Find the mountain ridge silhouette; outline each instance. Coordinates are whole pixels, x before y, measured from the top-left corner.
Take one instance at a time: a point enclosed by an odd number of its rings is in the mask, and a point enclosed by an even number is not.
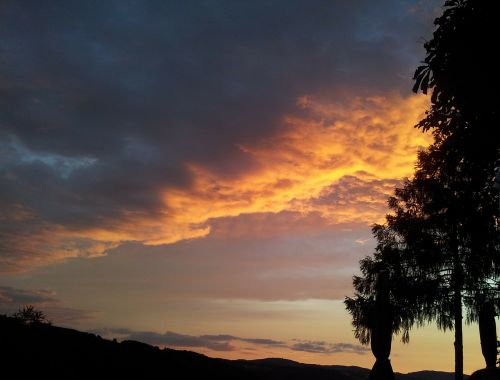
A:
[[[72,329],[43,324],[35,324],[27,325],[14,318],[0,315],[0,352],[5,368],[21,374],[22,378],[34,376],[47,376],[52,379],[76,379],[109,377],[114,378],[136,376],[142,378],[161,376],[165,378],[189,378],[232,379],[281,380],[316,379],[355,380],[368,378],[369,369],[353,366],[304,364],[287,359],[273,358],[250,360],[239,359],[233,360],[214,358],[190,351],[156,347],[145,343],[127,340],[121,342],[105,339],[97,335]],[[421,371],[407,374],[397,374],[398,380],[453,380],[453,373],[429,371]]]

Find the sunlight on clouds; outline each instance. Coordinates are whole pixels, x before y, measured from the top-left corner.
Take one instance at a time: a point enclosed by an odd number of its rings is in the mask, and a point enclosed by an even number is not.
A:
[[[70,257],[95,257],[124,242],[137,241],[150,245],[168,244],[187,239],[200,238],[208,235],[219,219],[224,218],[226,225],[231,222],[230,218],[250,214],[287,212],[298,219],[312,215],[323,224],[363,223],[367,225],[381,220],[386,212],[386,198],[405,176],[411,175],[418,149],[429,144],[431,137],[412,127],[421,119],[428,104],[428,97],[413,95],[405,97],[393,92],[385,96],[356,97],[336,103],[307,96],[297,99],[297,112],[282,116],[282,127],[278,133],[252,144],[241,143],[237,146],[246,159],[254,163],[250,169],[241,169],[237,177],[224,176],[200,161],[184,163],[192,178],[190,186],[165,188],[162,195],[163,207],[152,216],[146,212],[121,210],[119,220],[104,219],[93,227],[67,227],[46,222],[27,210],[13,209],[11,215],[5,217],[2,223],[7,224],[17,218],[25,218],[24,227],[33,225],[31,238],[11,243],[16,246],[22,243],[18,254],[5,258],[3,264],[7,271],[21,270]],[[16,232],[7,229],[3,241],[17,239]],[[259,228],[263,234],[268,226],[264,225]],[[259,229],[251,229],[258,234]]]
[[[162,236],[148,240],[149,244],[169,243],[182,239],[202,236],[208,232],[203,222],[209,219],[238,215],[244,213],[277,212],[288,210],[304,213],[318,211],[332,223],[363,221],[369,224],[382,218],[385,208],[385,196],[392,192],[398,179],[411,175],[418,148],[428,145],[430,138],[413,127],[423,115],[429,100],[421,96],[403,97],[393,94],[386,97],[356,98],[349,104],[326,104],[309,97],[300,98],[296,105],[311,112],[310,118],[287,115],[283,120],[286,127],[281,133],[254,146],[240,145],[241,149],[259,164],[260,170],[250,172],[236,180],[221,178],[200,163],[189,163],[188,167],[194,176],[194,185],[189,189],[167,190],[164,195],[165,203],[173,215],[167,219],[168,228]],[[368,183],[370,188],[377,187],[384,197],[373,197],[369,192],[357,194],[357,199],[333,206],[312,201],[323,195],[329,188],[348,176]],[[173,224],[177,233],[170,233]],[[360,204],[371,206],[359,209]]]
[[[0,251],[8,253],[2,257],[0,268],[2,272],[16,272],[25,270],[30,267],[35,267],[62,260],[71,257],[89,257],[102,256],[106,250],[116,247],[120,242],[88,236],[82,231],[69,231],[63,226],[52,224],[42,219],[25,206],[18,204],[2,205],[3,212],[0,216],[0,224],[2,228],[0,235]],[[18,229],[19,225],[23,225],[23,229]]]

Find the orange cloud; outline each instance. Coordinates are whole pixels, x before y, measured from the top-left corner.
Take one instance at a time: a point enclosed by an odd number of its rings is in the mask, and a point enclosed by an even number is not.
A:
[[[385,212],[385,200],[399,180],[411,174],[418,149],[429,144],[431,138],[412,127],[421,119],[428,104],[427,98],[420,96],[403,97],[395,93],[384,97],[356,98],[347,104],[326,104],[305,96],[297,101],[297,105],[309,111],[311,118],[288,115],[283,118],[284,127],[280,133],[253,146],[240,145],[240,149],[258,163],[255,169],[235,180],[219,177],[200,163],[189,163],[188,167],[196,180],[190,189],[167,190],[164,195],[164,201],[171,213],[164,234],[146,242],[152,244],[170,243],[181,239],[203,236],[208,232],[203,221],[247,213],[293,211],[303,213],[318,212],[332,223],[360,222],[371,223],[381,219]],[[325,200],[325,192],[335,192],[335,185],[340,190],[348,193],[353,186],[357,186],[356,198],[345,198],[343,203],[330,204],[313,200],[321,197]],[[360,191],[360,182],[365,186]]]
[[[162,195],[163,207],[153,216],[136,212],[124,213],[122,220],[106,221],[92,228],[68,230],[65,226],[45,223],[27,210],[11,207],[11,216],[5,216],[4,224],[16,218],[25,218],[27,223],[39,226],[22,242],[8,242],[13,246],[20,246],[24,254],[5,258],[7,270],[32,266],[69,257],[95,256],[126,241],[139,241],[149,245],[168,244],[182,240],[207,236],[214,221],[221,218],[227,219],[243,214],[291,212],[296,217],[314,214],[326,224],[361,223],[369,224],[381,220],[386,211],[385,200],[402,178],[411,175],[418,149],[429,144],[431,137],[412,127],[421,119],[429,103],[426,97],[414,95],[406,96],[393,93],[384,96],[356,97],[338,103],[318,100],[313,97],[305,96],[297,100],[297,113],[282,116],[282,129],[273,136],[252,144],[241,143],[237,146],[244,157],[254,163],[236,177],[223,176],[200,162],[185,162],[186,167],[194,179],[189,187],[166,188]]]
[[[11,205],[2,205],[3,212],[0,216],[0,223],[2,227],[0,235],[0,251],[6,253],[1,257],[0,264],[1,272],[15,272],[42,265],[63,260],[70,257],[93,257],[103,255],[105,251],[117,246],[120,242],[111,240],[100,240],[95,237],[86,236],[85,231],[70,231],[63,226],[47,222],[22,205],[15,204]],[[17,228],[20,224],[24,228]]]

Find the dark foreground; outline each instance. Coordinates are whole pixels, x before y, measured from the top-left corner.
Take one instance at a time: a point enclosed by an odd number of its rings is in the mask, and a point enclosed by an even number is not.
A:
[[[308,365],[282,359],[240,360],[228,360],[211,358],[193,352],[159,348],[135,341],[124,341],[120,343],[104,339],[96,335],[75,330],[45,325],[25,325],[10,317],[0,316],[0,349],[3,374],[14,373],[18,379],[30,378],[73,379],[127,378],[134,377],[142,379],[152,378],[173,379],[220,379],[294,380],[298,379],[333,380],[342,380],[367,379],[369,370],[360,367]],[[397,376],[402,380],[453,380],[453,375],[449,373],[424,371]]]

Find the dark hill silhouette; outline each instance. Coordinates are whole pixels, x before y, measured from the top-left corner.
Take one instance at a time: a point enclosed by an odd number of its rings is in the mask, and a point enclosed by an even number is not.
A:
[[[211,358],[194,352],[160,348],[136,341],[111,341],[92,334],[45,324],[37,324],[27,325],[12,317],[0,316],[0,352],[4,370],[17,374],[16,378],[44,378],[57,379],[118,378],[137,378],[146,379],[156,377],[167,379],[191,378],[224,380],[229,379],[283,380],[316,379],[353,380],[366,379],[369,373],[368,369],[352,366],[328,366],[304,364],[285,359],[229,360]],[[396,379],[405,380],[453,380],[453,374],[438,372],[418,372],[404,375],[398,374]]]

